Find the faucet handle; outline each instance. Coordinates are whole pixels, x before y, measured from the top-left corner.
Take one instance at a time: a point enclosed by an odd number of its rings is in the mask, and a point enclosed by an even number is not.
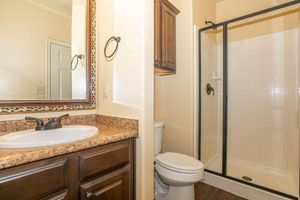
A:
[[[69,114],[64,114],[66,115],[63,115],[59,117],[56,119],[57,123],[59,123],[60,125],[62,118],[69,117]]]
[[[45,126],[45,130],[50,130],[55,129],[62,128],[61,119],[65,117],[67,117],[70,115],[68,114],[55,118],[50,118],[49,117],[48,122]]]
[[[44,130],[45,127],[44,124],[43,120],[38,118],[30,117],[25,117],[25,120],[31,121],[35,121],[37,125],[36,126],[35,130],[38,131]]]

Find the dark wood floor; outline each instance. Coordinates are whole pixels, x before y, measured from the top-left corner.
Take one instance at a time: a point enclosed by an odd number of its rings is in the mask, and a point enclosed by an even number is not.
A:
[[[196,184],[195,185],[195,200],[247,200],[245,199],[230,193],[214,187],[200,182]]]

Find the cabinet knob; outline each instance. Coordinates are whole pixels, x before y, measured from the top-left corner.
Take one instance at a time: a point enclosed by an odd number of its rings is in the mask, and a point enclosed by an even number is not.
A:
[[[91,192],[87,192],[86,194],[86,198],[89,200],[95,200],[95,196],[96,197],[94,193]]]

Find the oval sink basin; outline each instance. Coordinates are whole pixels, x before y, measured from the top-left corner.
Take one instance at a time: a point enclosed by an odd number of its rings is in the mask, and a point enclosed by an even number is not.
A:
[[[28,130],[5,135],[0,137],[0,148],[26,148],[41,147],[68,143],[82,140],[90,138],[100,133],[97,127],[89,126],[65,126],[65,127],[58,129],[49,130],[43,131]]]

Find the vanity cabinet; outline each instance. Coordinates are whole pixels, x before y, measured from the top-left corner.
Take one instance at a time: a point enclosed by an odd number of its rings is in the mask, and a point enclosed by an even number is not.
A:
[[[154,31],[155,31],[154,36],[154,55],[155,75],[161,75],[176,74],[176,17],[180,11],[173,5],[167,0],[154,0],[154,26],[155,24]]]
[[[48,200],[74,200],[78,199],[85,200],[134,200],[134,139],[129,139],[123,141],[73,153],[27,164],[2,170],[0,170],[0,199],[19,200],[33,200],[37,199]]]

